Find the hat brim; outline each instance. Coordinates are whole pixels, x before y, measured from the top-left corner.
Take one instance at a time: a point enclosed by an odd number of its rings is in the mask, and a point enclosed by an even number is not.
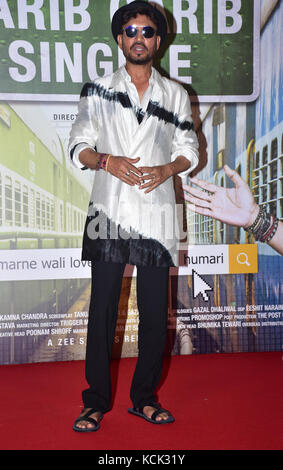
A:
[[[125,11],[135,11],[137,8],[145,6],[149,8],[153,12],[157,19],[158,25],[158,34],[161,38],[160,45],[162,45],[166,38],[167,34],[167,22],[163,14],[159,11],[160,10],[149,3],[144,1],[134,1],[129,4],[122,7],[117,10],[113,16],[111,25],[112,31],[113,36],[116,42],[118,43],[117,35],[121,34],[122,20],[122,16]]]

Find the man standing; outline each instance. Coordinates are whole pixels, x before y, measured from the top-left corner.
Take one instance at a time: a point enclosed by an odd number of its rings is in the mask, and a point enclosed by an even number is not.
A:
[[[80,168],[89,168],[95,170],[93,189],[84,233],[82,259],[92,261],[92,289],[89,316],[86,357],[86,378],[90,387],[82,393],[84,408],[72,429],[82,432],[96,431],[103,416],[110,408],[111,395],[110,364],[123,273],[126,263],[137,266],[137,302],[139,314],[138,358],[130,392],[133,405],[128,411],[153,423],[163,424],[173,422],[173,416],[156,402],[154,392],[161,378],[162,360],[167,331],[169,267],[178,264],[177,230],[173,176],[178,174],[185,175],[195,167],[198,161],[197,140],[192,125],[189,99],[182,86],[161,76],[152,66],[153,57],[167,36],[167,23],[162,13],[155,7],[144,1],[135,1],[117,10],[112,19],[112,33],[126,59],[126,64],[110,76],[100,78],[83,86],[76,120],[71,131],[69,149],[73,163]]]

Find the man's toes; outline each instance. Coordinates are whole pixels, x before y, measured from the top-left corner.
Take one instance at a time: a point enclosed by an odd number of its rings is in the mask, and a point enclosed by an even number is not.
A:
[[[151,418],[153,414],[156,410],[156,408],[152,407],[144,407],[144,412],[148,418]],[[163,412],[164,413],[160,413],[156,418],[156,421],[159,421],[168,419],[168,414]]]
[[[162,413],[156,417],[156,420],[159,421],[168,419],[168,415],[164,413]]]

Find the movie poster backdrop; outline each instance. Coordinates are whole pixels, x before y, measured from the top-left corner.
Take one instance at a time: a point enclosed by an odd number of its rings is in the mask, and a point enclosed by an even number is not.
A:
[[[79,171],[69,161],[67,147],[70,130],[76,117],[79,94],[84,83],[111,73],[125,62],[111,34],[111,20],[116,9],[128,2],[116,0],[0,0],[0,268],[0,364],[84,359],[90,294],[90,263],[81,261],[82,234],[92,185],[92,171]],[[227,162],[248,182],[258,203],[266,206],[283,220],[283,108],[282,104],[283,60],[279,45],[283,42],[283,3],[275,0],[160,0],[155,2],[165,13],[168,24],[168,38],[154,65],[162,73],[182,83],[190,94],[195,128],[199,138],[201,154],[198,177],[224,187],[229,186],[223,167]],[[188,237],[181,245],[182,267],[171,270],[170,279],[167,354],[192,354],[282,350],[283,303],[283,258],[268,246],[254,241],[243,229],[229,226],[189,211],[183,201]],[[138,310],[136,300],[136,272],[134,266],[127,266],[123,281],[112,357],[137,356]],[[180,188],[180,180],[176,180],[176,188]]]

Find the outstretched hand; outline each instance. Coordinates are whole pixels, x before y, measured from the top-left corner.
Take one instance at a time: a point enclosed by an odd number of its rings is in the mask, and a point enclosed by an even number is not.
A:
[[[198,189],[187,185],[183,185],[185,193],[184,197],[189,203],[188,208],[197,213],[208,216],[227,224],[243,227],[247,227],[251,225],[257,216],[259,209],[255,201],[252,193],[248,185],[239,175],[236,171],[231,169],[228,165],[224,165],[224,170],[226,174],[235,184],[235,188],[229,188],[219,187],[211,183],[205,182],[195,177],[190,178],[191,182],[202,189]]]

